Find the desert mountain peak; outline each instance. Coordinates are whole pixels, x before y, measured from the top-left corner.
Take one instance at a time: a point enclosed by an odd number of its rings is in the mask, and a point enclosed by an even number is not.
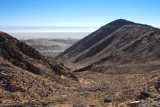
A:
[[[119,19],[115,20],[107,24],[108,25],[116,26],[120,26],[132,24],[136,24],[135,23],[124,19]]]
[[[159,60],[160,52],[158,51],[160,47],[160,29],[150,26],[143,24],[136,23],[122,19],[118,19],[103,26],[101,28],[87,36],[72,46],[64,52],[58,56],[57,57],[58,60],[67,60],[67,64],[69,62],[77,64],[84,64],[86,67],[95,65],[94,66],[96,70],[97,69],[103,65],[107,64],[118,63],[140,63],[150,61],[155,61]]]

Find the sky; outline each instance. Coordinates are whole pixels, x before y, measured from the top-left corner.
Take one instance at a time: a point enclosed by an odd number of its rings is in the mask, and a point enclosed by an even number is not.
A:
[[[55,26],[82,27],[99,27],[105,25],[105,24],[117,19],[125,19],[139,23],[141,23],[151,25],[155,27],[159,27],[160,29],[160,0],[0,0],[0,26],[31,26],[52,26],[57,27]]]

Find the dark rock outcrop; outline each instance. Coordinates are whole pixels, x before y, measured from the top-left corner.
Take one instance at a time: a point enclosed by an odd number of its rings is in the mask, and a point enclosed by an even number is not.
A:
[[[137,97],[138,101],[139,100],[145,99],[151,96],[149,92],[144,91],[140,92],[140,93]]]

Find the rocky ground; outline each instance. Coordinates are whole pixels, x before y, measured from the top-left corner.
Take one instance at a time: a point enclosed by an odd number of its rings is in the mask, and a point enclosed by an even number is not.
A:
[[[49,59],[41,54],[32,47],[3,32],[0,32],[0,107],[4,107],[8,105],[12,107],[16,104],[17,106],[17,103],[29,102],[31,101],[39,103],[42,101],[48,101],[52,100],[47,100],[49,96],[53,96],[55,92],[59,92],[59,89],[63,90],[67,87],[73,86],[77,83],[77,79],[73,74],[69,72],[70,69],[66,67],[62,64],[58,64],[54,61]]]
[[[159,107],[160,105],[160,78],[159,71],[152,71],[154,72],[139,74],[113,74],[101,73],[87,72],[83,72],[75,73],[75,74],[79,79],[76,85],[72,86],[62,87],[57,90],[56,89],[54,93],[48,93],[50,94],[46,97],[42,96],[42,99],[36,100],[22,100],[15,102],[9,103],[5,103],[1,100],[1,106],[4,105],[12,107],[14,105],[30,106],[30,105],[39,107],[39,106],[43,107],[47,106],[48,107]]]

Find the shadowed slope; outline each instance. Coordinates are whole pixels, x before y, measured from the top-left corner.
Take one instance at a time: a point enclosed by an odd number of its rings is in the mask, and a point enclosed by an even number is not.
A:
[[[153,61],[159,61],[160,57],[160,50],[159,52],[160,46],[160,30],[157,28],[152,27],[147,25],[139,24],[121,19],[119,19],[107,24],[88,36],[78,42],[72,46],[63,53],[57,57],[59,61],[66,59],[68,64],[68,62],[85,66],[89,69],[90,69],[93,65],[96,70],[97,66],[99,68],[101,68],[102,64],[103,66],[107,66],[108,63],[113,64],[120,63],[118,64],[137,63],[141,63]],[[106,69],[102,70],[103,71]]]
[[[76,43],[61,54],[55,58],[58,59],[65,59],[65,56],[67,60],[68,56],[73,56],[78,54],[81,53],[86,50],[90,47],[106,37],[118,29],[124,25],[133,24],[135,23],[122,19],[117,19],[119,20],[116,20],[112,22],[101,27],[101,28],[87,36],[78,42]]]

